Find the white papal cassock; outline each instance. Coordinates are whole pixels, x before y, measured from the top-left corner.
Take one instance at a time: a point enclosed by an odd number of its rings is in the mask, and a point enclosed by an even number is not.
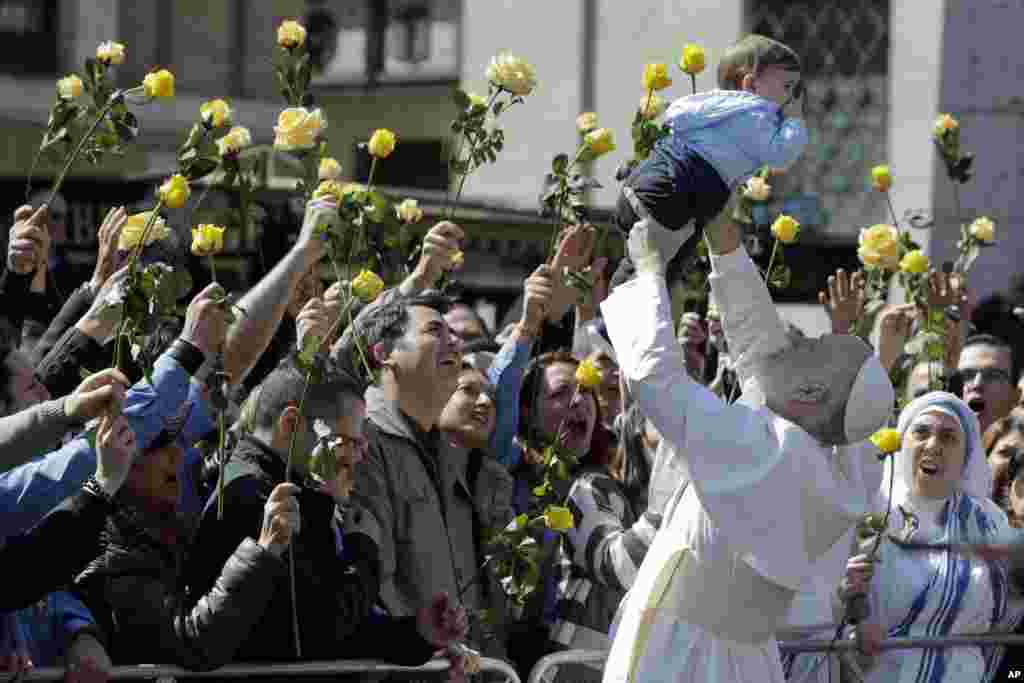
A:
[[[617,289],[601,307],[625,379],[644,412],[682,460],[690,484],[656,537],[633,586],[622,604],[603,681],[666,681],[783,683],[775,632],[784,625],[796,591],[814,574],[813,566],[868,508],[862,481],[851,481],[845,463],[801,428],[762,407],[726,403],[689,378],[673,330],[670,300],[663,278],[644,274]],[[742,361],[750,358],[755,343],[766,355],[785,346],[785,335],[760,276],[743,249],[713,260],[712,282],[730,346],[743,374]]]

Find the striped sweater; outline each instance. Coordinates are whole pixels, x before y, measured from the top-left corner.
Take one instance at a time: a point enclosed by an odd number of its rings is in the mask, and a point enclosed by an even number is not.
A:
[[[575,525],[565,536],[559,554],[558,617],[551,631],[551,639],[561,648],[605,649],[611,646],[607,635],[621,599],[632,584],[660,523],[660,514],[634,510],[618,481],[609,476],[605,470],[597,468],[581,472],[570,489],[567,505],[573,513]]]

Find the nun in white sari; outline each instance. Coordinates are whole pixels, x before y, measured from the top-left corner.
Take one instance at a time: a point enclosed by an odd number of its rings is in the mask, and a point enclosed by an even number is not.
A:
[[[905,544],[999,543],[1009,535],[1006,514],[990,500],[991,472],[981,443],[977,418],[963,401],[946,392],[931,392],[913,401],[902,411],[898,426],[903,445],[886,470],[875,511],[885,514],[890,483],[892,487],[892,508],[887,531],[879,547],[868,593],[871,614],[859,628],[862,641],[887,637],[934,637],[979,633],[1002,627],[1006,616],[1007,580],[1005,564],[962,552],[908,548]],[[873,658],[858,657],[866,683],[976,683],[989,680],[997,663],[992,648],[888,650]],[[848,573],[848,583],[858,581]]]

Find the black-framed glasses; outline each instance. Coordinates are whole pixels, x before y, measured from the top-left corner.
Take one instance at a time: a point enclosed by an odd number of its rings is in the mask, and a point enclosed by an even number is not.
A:
[[[1000,383],[998,382],[1013,383],[1009,372],[1000,368],[965,368],[958,371],[962,384],[965,385],[972,382],[976,379],[980,379],[981,383],[985,384]]]

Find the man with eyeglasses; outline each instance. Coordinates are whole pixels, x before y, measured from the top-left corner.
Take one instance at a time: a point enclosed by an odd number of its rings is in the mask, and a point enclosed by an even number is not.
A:
[[[958,370],[963,386],[962,398],[976,414],[983,432],[994,422],[1008,415],[1020,399],[1020,392],[1016,383],[1021,374],[1013,347],[1000,338],[986,334],[971,336],[964,344],[959,359]]]

